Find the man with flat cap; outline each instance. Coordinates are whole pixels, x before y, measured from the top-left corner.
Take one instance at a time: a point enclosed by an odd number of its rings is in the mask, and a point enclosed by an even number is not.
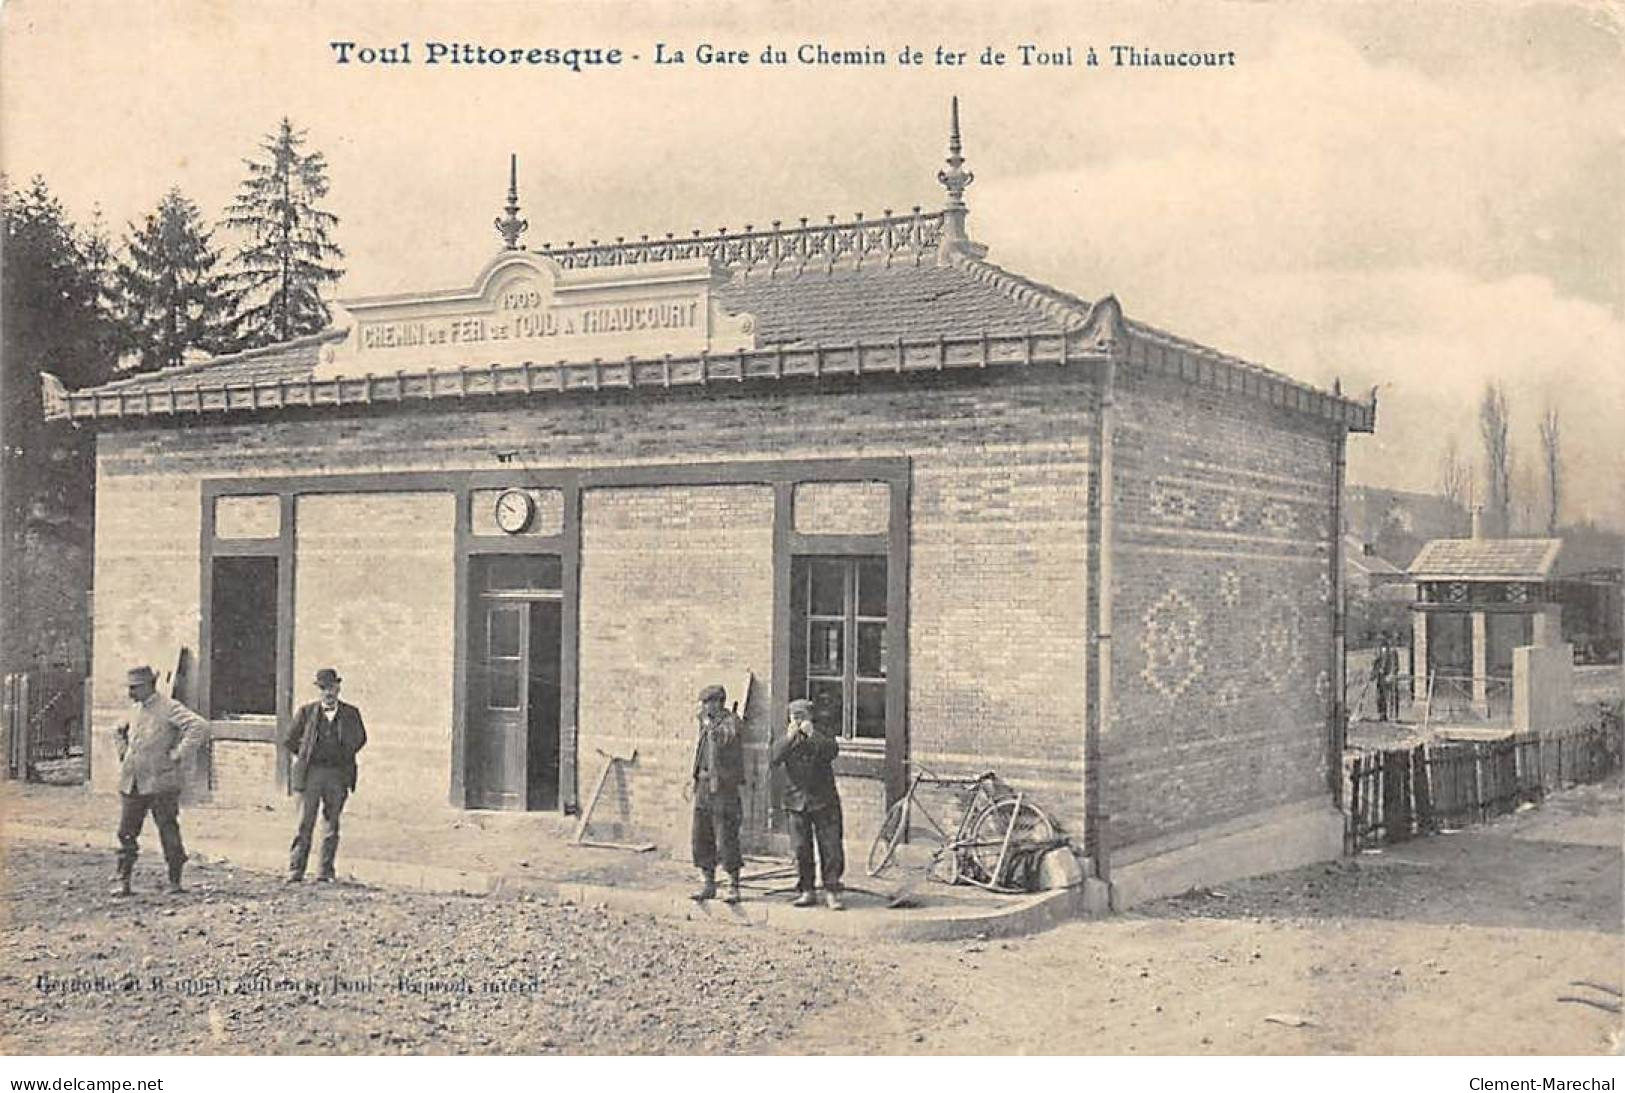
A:
[[[131,877],[139,849],[138,839],[148,810],[153,814],[168,869],[168,892],[182,893],[182,869],[187,858],[178,823],[179,801],[187,761],[208,741],[209,722],[177,700],[156,693],[157,674],[147,665],[127,671],[128,696],[138,709],[131,721],[118,726],[117,737],[120,762],[119,784],[121,809],[118,837],[117,875],[113,895],[130,896]]]
[[[739,839],[742,809],[739,791],[743,778],[743,753],[740,726],[737,717],[725,708],[726,694],[724,687],[712,683],[699,692],[698,735],[692,773],[693,787],[692,848],[693,862],[703,875],[702,885],[692,896],[700,902],[716,897],[716,869],[719,862],[730,878],[725,903],[737,903],[741,899],[739,875],[743,864]]]
[[[356,754],[366,745],[367,735],[359,708],[338,699],[342,680],[334,668],[321,668],[314,679],[322,698],[300,707],[284,744],[295,756],[290,775],[290,785],[300,796],[300,822],[290,849],[288,883],[303,881],[319,808],[323,819],[323,837],[317,881],[328,882],[335,880],[336,856],[340,835],[340,817],[348,795],[357,785]]]
[[[804,699],[792,701],[787,708],[787,728],[782,738],[773,746],[770,765],[783,765],[787,780],[783,802],[798,872],[796,907],[811,907],[817,903],[814,858],[815,841],[827,906],[832,910],[844,910],[842,876],[844,871],[843,816],[832,763],[839,751],[838,741],[820,731],[813,719],[814,703]]]

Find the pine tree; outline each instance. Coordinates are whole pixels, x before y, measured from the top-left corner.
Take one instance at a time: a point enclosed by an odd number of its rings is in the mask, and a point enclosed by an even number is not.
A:
[[[188,349],[218,352],[231,348],[229,333],[232,297],[216,267],[218,257],[196,205],[172,187],[138,231],[133,224],[125,242],[126,257],[118,263],[115,276],[120,324],[125,346],[139,354],[141,370],[181,365]]]
[[[328,323],[329,311],[319,292],[323,286],[338,281],[344,270],[335,264],[344,254],[329,236],[339,219],[316,205],[329,191],[325,157],[319,152],[302,153],[307,135],[284,117],[277,133],[261,142],[262,159],[244,161],[249,172],[228,209],[223,224],[247,236],[232,262],[233,281],[247,306],[237,314],[237,345],[244,348],[264,345],[319,331]]]
[[[4,277],[0,277],[0,402],[0,559],[0,667],[9,672],[35,666],[63,649],[88,645],[88,619],[82,610],[90,579],[88,563],[94,491],[94,434],[43,418],[40,373],[51,372],[71,388],[92,385],[110,379],[116,354],[115,329],[103,306],[103,280],[98,267],[106,239],[76,228],[42,178],[35,177],[26,191],[13,191],[0,176],[0,220],[3,224]]]

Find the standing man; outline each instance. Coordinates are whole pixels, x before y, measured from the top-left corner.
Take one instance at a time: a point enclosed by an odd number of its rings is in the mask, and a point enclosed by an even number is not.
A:
[[[843,910],[841,878],[844,870],[843,817],[832,764],[840,749],[837,740],[821,732],[813,721],[813,703],[805,699],[792,701],[787,708],[788,727],[782,739],[772,748],[771,765],[783,765],[788,779],[784,802],[798,873],[796,907],[811,907],[817,903],[814,864],[815,839],[827,906],[834,911]]]
[[[318,882],[332,882],[335,878],[335,864],[340,835],[340,817],[347,797],[357,784],[356,754],[366,745],[367,737],[360,711],[356,706],[338,700],[342,680],[334,668],[321,668],[314,680],[322,698],[298,709],[285,744],[295,757],[290,776],[291,787],[302,796],[299,826],[290,848],[288,883],[302,882],[306,869],[318,807],[323,817],[323,837]]]
[[[698,737],[693,767],[692,859],[703,875],[702,885],[691,897],[700,902],[716,897],[715,871],[719,860],[729,877],[729,888],[723,902],[738,903],[741,897],[739,877],[743,862],[738,840],[742,812],[739,789],[743,779],[743,753],[740,726],[736,717],[725,708],[726,694],[723,686],[712,684],[699,692]]]
[[[1397,715],[1397,703],[1393,694],[1397,667],[1397,656],[1391,645],[1391,632],[1383,631],[1372,669],[1376,685],[1379,720],[1387,722],[1390,718],[1390,708]]]
[[[177,700],[157,694],[155,672],[147,665],[127,671],[128,696],[138,709],[132,721],[118,726],[117,735],[120,763],[119,785],[121,804],[117,874],[113,895],[123,897],[131,895],[131,877],[139,849],[139,838],[148,810],[153,815],[168,868],[168,892],[182,893],[182,869],[187,858],[178,824],[179,801],[186,761],[208,741],[209,723]]]

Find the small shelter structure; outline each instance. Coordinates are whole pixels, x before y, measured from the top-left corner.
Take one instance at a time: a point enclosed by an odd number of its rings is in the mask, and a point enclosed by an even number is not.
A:
[[[1449,688],[1463,689],[1481,718],[1489,715],[1492,704],[1510,700],[1514,650],[1522,646],[1556,645],[1560,637],[1561,607],[1549,582],[1562,545],[1558,538],[1489,539],[1483,536],[1480,513],[1474,513],[1472,538],[1431,540],[1409,566],[1409,576],[1416,584],[1416,598],[1412,606],[1414,672],[1413,697],[1421,703]]]

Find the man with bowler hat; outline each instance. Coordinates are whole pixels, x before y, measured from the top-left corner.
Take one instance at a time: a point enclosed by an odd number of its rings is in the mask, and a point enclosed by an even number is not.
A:
[[[291,788],[300,795],[300,822],[290,849],[288,883],[302,882],[306,870],[318,808],[324,821],[318,881],[333,882],[340,834],[340,817],[347,797],[357,784],[356,754],[366,745],[367,737],[361,713],[355,705],[339,701],[341,678],[334,668],[321,668],[314,680],[322,698],[299,708],[285,743],[295,757],[290,776]]]
[[[208,741],[209,722],[175,699],[157,694],[157,675],[149,665],[130,669],[127,674],[128,696],[137,707],[133,720],[120,725],[116,732],[120,762],[119,784],[121,807],[118,837],[117,875],[113,895],[130,896],[133,867],[139,852],[138,840],[148,810],[153,814],[168,869],[168,892],[182,893],[182,868],[187,858],[178,824],[179,800],[187,760]]]
[[[743,779],[743,752],[739,720],[725,708],[726,688],[712,683],[699,692],[698,735],[692,773],[693,787],[692,860],[703,876],[702,886],[692,895],[699,902],[717,896],[715,873],[719,861],[729,877],[729,887],[723,902],[738,903],[741,897],[739,877],[743,862],[738,838],[742,812],[739,789]]]
[[[830,910],[843,910],[841,878],[844,870],[843,815],[832,764],[839,751],[838,741],[820,731],[813,719],[814,703],[805,699],[792,701],[787,708],[788,725],[784,735],[773,747],[770,765],[783,765],[788,780],[783,801],[798,872],[796,907],[811,907],[817,903],[813,848],[816,843],[826,901]]]

